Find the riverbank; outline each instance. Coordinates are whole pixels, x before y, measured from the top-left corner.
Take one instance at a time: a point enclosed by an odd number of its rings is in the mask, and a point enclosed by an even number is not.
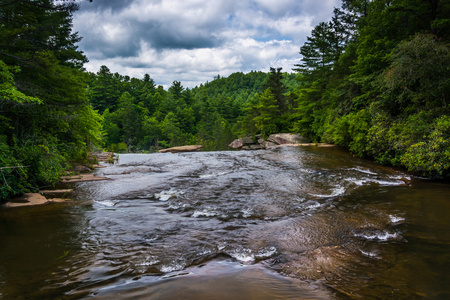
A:
[[[276,134],[271,134],[269,137],[265,138],[261,135],[257,135],[253,137],[250,136],[237,139],[230,143],[228,146],[235,149],[242,150],[251,150],[272,149],[284,146],[298,146],[296,147],[305,146],[330,147],[335,147],[336,145],[324,143],[311,143],[303,137],[298,134],[286,133],[278,133]]]
[[[12,198],[7,202],[0,205],[0,208],[12,208],[34,206],[52,203],[61,203],[70,200],[73,193],[73,189],[56,189],[39,190],[39,192],[33,193],[26,193],[20,196]],[[90,166],[80,165],[75,166],[70,170],[66,171],[66,175],[61,177],[61,180],[54,185],[57,186],[64,186],[82,182],[109,180],[109,178],[97,176],[95,174],[89,173],[99,168],[103,168],[107,166],[98,164],[99,161],[108,162],[114,161],[114,153],[108,152],[95,152],[90,154],[96,163]]]

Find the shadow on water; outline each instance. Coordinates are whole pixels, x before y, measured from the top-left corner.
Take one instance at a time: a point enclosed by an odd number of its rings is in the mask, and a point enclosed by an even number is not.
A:
[[[400,171],[375,165],[368,161],[357,159],[338,149],[286,147],[269,151],[235,152],[209,152],[174,154],[120,155],[118,163],[97,171],[98,175],[109,177],[110,181],[81,183],[76,186],[77,198],[66,203],[11,210],[0,210],[0,299],[73,299],[88,298],[111,299],[345,299],[447,299],[450,295],[450,251],[449,186],[412,179]]]

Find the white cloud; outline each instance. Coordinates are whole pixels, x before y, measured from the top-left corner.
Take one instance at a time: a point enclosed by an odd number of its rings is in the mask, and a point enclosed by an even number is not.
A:
[[[321,21],[326,21],[330,19],[334,6],[338,6],[338,0],[315,1],[311,0],[217,0],[213,1],[197,0],[97,0],[92,3],[83,2],[80,11],[74,15],[74,28],[83,38],[80,47],[91,61],[85,66],[89,71],[97,72],[101,65],[106,65],[113,72],[140,78],[147,72],[157,83],[168,87],[175,80],[182,81],[183,86],[190,87],[212,80],[215,75],[227,76],[234,72],[248,72],[252,70],[268,71],[270,67],[282,67],[286,71],[290,71],[300,58],[298,51],[313,27]]]

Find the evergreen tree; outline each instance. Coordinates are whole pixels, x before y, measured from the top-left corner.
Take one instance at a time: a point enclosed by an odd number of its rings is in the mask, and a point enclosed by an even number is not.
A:
[[[11,187],[9,194],[1,193],[1,197],[10,196],[56,181],[71,161],[85,159],[88,150],[99,144],[100,117],[90,106],[85,87],[88,76],[83,72],[82,65],[87,59],[77,48],[76,44],[81,38],[71,32],[72,15],[78,7],[75,1],[56,2],[49,0],[24,0],[12,1],[0,0],[0,58],[2,62],[2,79],[1,106],[2,116],[0,122],[8,125],[0,130],[0,139],[3,144],[1,149],[13,156],[9,160],[25,167],[23,171],[15,172],[23,179],[2,182]],[[7,77],[14,71],[14,82]]]

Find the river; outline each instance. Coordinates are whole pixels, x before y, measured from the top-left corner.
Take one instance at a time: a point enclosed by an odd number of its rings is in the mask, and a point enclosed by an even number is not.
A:
[[[75,197],[70,201],[39,206],[0,210],[0,299],[335,299],[450,299],[450,186],[414,178],[399,170],[379,166],[369,161],[353,157],[339,148],[287,147],[272,150],[208,152],[169,154],[121,154],[115,164],[97,170],[96,174],[111,180],[79,183],[75,187]]]

